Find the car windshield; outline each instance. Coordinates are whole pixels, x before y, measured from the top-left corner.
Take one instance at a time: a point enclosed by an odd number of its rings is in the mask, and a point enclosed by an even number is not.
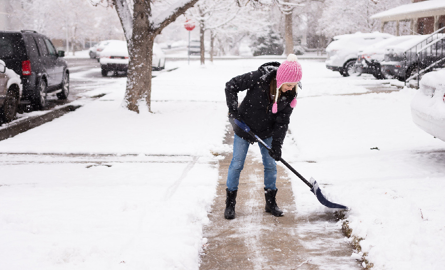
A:
[[[17,58],[23,55],[24,54],[23,50],[23,46],[20,45],[24,42],[22,42],[22,38],[20,34],[16,33],[0,33],[0,59],[6,60],[9,59]]]

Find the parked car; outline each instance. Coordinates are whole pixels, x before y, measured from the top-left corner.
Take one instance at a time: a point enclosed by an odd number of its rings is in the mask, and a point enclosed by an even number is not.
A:
[[[381,64],[382,71],[385,77],[390,78],[395,78],[401,81],[404,81],[420,69],[426,68],[430,64],[438,60],[438,56],[443,55],[445,48],[445,39],[437,40],[444,37],[442,34],[428,40],[430,44],[424,46],[429,48],[422,52],[423,60],[420,62],[417,61],[417,55],[416,50],[409,50],[418,44],[425,41],[428,36],[426,35],[419,35],[414,38],[393,46],[387,48],[387,52],[385,55],[384,60]]]
[[[0,122],[10,122],[15,118],[22,93],[22,85],[20,77],[12,70],[6,67],[5,61],[0,60]]]
[[[31,104],[40,109],[46,108],[47,100],[47,94],[51,92],[57,92],[57,97],[63,100],[68,98],[69,92],[69,70],[66,62],[63,58],[65,54],[64,51],[57,52],[51,41],[45,36],[34,31],[23,30],[21,31],[0,31],[0,57],[5,63],[7,67],[20,75],[23,88],[21,100],[21,104]]]
[[[101,56],[102,51],[104,50],[106,46],[116,41],[121,41],[119,40],[105,40],[100,42],[95,46],[95,58],[97,58],[99,62],[99,60]]]
[[[411,108],[412,119],[415,124],[423,130],[435,137],[445,141],[445,85],[444,81],[445,75],[445,69],[434,71],[428,73],[423,76],[420,82],[420,88],[412,99]]]
[[[404,36],[396,36],[385,39],[378,42],[372,45],[362,48],[359,52],[357,56],[357,62],[355,63],[356,71],[361,74],[364,73],[368,74],[372,74],[375,78],[380,79],[385,79],[385,77],[381,70],[381,63],[384,59],[386,53],[386,49],[391,46],[396,45],[408,40],[412,39],[416,37],[415,35],[408,35]]]
[[[327,46],[326,50],[327,54],[326,67],[334,71],[339,71],[342,75],[346,77],[356,72],[354,65],[357,59],[357,55],[360,49],[363,47],[371,45],[388,38],[392,37],[394,36],[389,34],[376,32],[370,33],[359,33],[352,34],[342,35],[334,37],[332,42]]]
[[[126,72],[128,70],[129,58],[127,43],[124,41],[111,41],[107,45],[101,53],[100,62],[101,66],[101,70],[102,76],[107,76],[109,71],[113,71],[115,72],[122,71]],[[153,70],[160,70],[165,68],[165,55],[156,42],[153,46],[153,50],[152,65]]]
[[[89,48],[89,54],[90,58],[95,59],[97,56],[97,48],[99,44],[98,42],[97,44],[96,44],[93,46]]]
[[[127,46],[127,42],[123,41],[114,41],[108,43],[101,53],[100,62],[101,66],[101,70],[102,76],[107,76],[108,72],[111,71],[117,72],[118,71],[128,71],[129,56]]]

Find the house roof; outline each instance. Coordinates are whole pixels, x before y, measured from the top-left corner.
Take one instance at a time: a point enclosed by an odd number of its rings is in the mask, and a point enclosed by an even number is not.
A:
[[[409,4],[403,5],[375,14],[370,17],[372,19],[380,19],[382,22],[389,21],[405,20],[424,17],[436,16],[441,15],[445,15],[445,0],[430,0],[426,1]]]

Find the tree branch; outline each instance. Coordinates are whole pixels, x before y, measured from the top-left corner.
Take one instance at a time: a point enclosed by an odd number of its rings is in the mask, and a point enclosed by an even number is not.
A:
[[[132,16],[130,8],[127,1],[125,0],[112,0],[118,14],[118,16],[121,21],[122,26],[124,31],[127,42],[131,40],[133,29],[133,16]]]
[[[156,17],[153,21],[153,30],[154,28],[156,34],[158,34],[167,26],[172,22],[176,20],[179,16],[184,14],[189,8],[195,5],[198,1],[199,0],[189,0],[187,1],[178,1],[174,4],[177,6],[172,9],[170,9],[170,14],[167,14],[167,12],[163,13]]]

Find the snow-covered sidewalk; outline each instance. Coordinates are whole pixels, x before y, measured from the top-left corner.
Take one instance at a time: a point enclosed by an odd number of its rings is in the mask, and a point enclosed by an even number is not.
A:
[[[178,67],[176,71],[160,73],[153,81],[153,115],[146,112],[137,115],[120,107],[124,94],[125,78],[117,78],[114,84],[97,88],[85,94],[91,96],[106,95],[93,101],[77,101],[82,108],[18,136],[0,142],[0,265],[6,269],[197,269],[202,243],[202,226],[208,222],[207,213],[214,198],[218,176],[216,164],[219,152],[231,150],[222,146],[227,121],[224,91],[225,82],[234,76],[256,69],[265,59],[219,61],[202,67],[196,62],[167,62]],[[440,269],[444,263],[445,219],[443,204],[445,142],[434,139],[411,123],[409,104],[415,90],[405,90],[389,94],[348,95],[368,92],[362,85],[378,81],[359,78],[343,78],[338,74],[325,69],[323,62],[303,61],[303,85],[290,127],[291,134],[286,140],[282,156],[306,177],[313,176],[332,199],[352,208],[347,217],[354,235],[365,239],[360,244],[377,269]],[[293,186],[298,214],[305,215],[326,211],[304,185],[296,177]]]

